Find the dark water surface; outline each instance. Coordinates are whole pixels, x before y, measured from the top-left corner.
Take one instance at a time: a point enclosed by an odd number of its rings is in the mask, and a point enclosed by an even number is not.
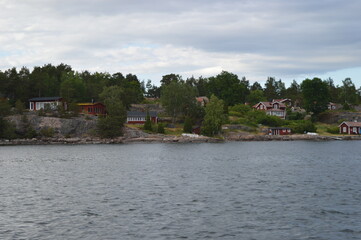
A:
[[[0,239],[268,239],[361,239],[361,141],[315,142],[243,142],[219,144],[147,144],[113,145],[47,146],[24,146],[0,147]]]

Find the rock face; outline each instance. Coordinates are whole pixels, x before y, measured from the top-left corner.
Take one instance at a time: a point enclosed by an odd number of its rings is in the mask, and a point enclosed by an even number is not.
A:
[[[319,120],[322,122],[330,124],[334,124],[339,122],[340,121],[356,121],[360,122],[361,120],[361,112],[333,112],[331,111],[321,115]]]
[[[42,129],[47,128],[52,128],[57,136],[64,136],[81,137],[89,135],[90,132],[95,130],[96,124],[96,120],[92,119],[88,120],[83,117],[69,118],[71,119],[59,118],[53,117],[39,116],[35,114],[28,114],[23,116],[19,115],[15,115],[7,117],[8,120],[15,124],[16,128],[21,130],[24,124],[24,117],[28,121],[31,126],[38,132]]]

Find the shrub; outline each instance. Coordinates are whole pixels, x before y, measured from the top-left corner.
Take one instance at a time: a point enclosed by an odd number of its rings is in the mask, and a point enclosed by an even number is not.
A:
[[[161,123],[159,123],[157,129],[157,133],[164,134],[165,133],[165,129],[163,124]]]
[[[316,127],[313,123],[312,121],[308,120],[298,120],[296,121],[290,121],[289,127],[291,128],[293,133],[299,133],[312,132],[316,132],[317,128]]]
[[[54,129],[50,127],[45,127],[47,128],[43,128],[40,130],[40,134],[44,137],[53,137],[55,133]]]
[[[25,112],[25,108],[24,104],[21,100],[17,100],[15,104],[15,107],[16,113],[21,114],[23,114],[24,110]]]
[[[149,113],[147,113],[146,120],[145,124],[144,122],[144,128],[143,126],[144,130],[150,131],[153,131],[152,126],[152,122],[151,122]]]
[[[236,112],[240,114],[240,115],[244,115],[253,109],[250,106],[242,104],[237,104],[237,105],[229,107],[229,113],[234,112]]]
[[[112,116],[108,116],[106,117],[99,117],[97,121],[97,132],[100,137],[105,138],[113,138],[118,137],[122,135],[122,131],[123,123],[122,117]]]
[[[325,130],[329,133],[334,134],[338,134],[339,132],[339,127],[337,126],[333,126],[326,129],[328,130]]]
[[[260,124],[261,124],[272,127],[278,127],[283,125],[284,124],[284,120],[280,119],[279,117],[275,116],[266,115],[261,118],[259,118],[257,122]]]
[[[183,130],[184,133],[192,133],[192,129],[193,129],[192,125],[192,121],[191,120],[188,116],[185,120]]]

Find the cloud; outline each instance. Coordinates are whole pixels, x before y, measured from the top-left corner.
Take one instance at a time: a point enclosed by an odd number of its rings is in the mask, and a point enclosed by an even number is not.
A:
[[[217,74],[223,69],[254,80],[261,81],[269,76],[275,76],[279,78],[295,78],[309,74],[319,74],[344,69],[361,67],[361,33],[357,31],[360,20],[361,2],[354,0],[344,1],[334,0],[306,1],[226,0],[195,0],[191,1],[159,0],[152,1],[84,0],[40,0],[14,1],[4,0],[3,6],[4,12],[0,18],[0,68],[4,70],[11,67],[34,66],[50,63],[57,64],[63,62],[79,70],[84,70],[132,73],[143,79],[151,79],[158,83],[162,75],[173,72],[188,76],[209,76]]]

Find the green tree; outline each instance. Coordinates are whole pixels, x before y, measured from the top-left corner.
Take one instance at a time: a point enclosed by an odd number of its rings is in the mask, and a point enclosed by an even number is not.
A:
[[[171,82],[178,82],[182,81],[182,77],[180,75],[176,74],[172,74],[174,73],[162,76],[161,85],[162,87],[165,86],[169,85]]]
[[[263,93],[263,91],[259,90],[254,90],[252,91],[251,91],[249,95],[247,97],[246,101],[252,106],[257,103],[262,101],[266,101],[266,99]]]
[[[195,95],[196,97],[196,92],[194,88],[183,82],[173,81],[167,85],[162,87],[161,97],[161,101],[163,106],[168,114],[172,117],[172,122],[175,123],[176,119],[187,112],[187,110],[196,104]]]
[[[303,98],[304,106],[307,111],[313,113],[314,117],[317,117],[319,113],[323,112],[323,111],[327,110],[328,105],[329,101],[329,95],[327,83],[318,78],[313,78],[312,80],[310,79],[306,79],[301,83],[301,87]]]
[[[64,97],[67,101],[74,102],[78,102],[82,101],[86,98],[85,95],[85,87],[84,83],[82,79],[78,73],[71,72],[63,75],[63,80],[61,84],[60,92],[63,98]]]
[[[224,105],[223,101],[219,99],[214,95],[212,95],[209,103],[206,105],[205,110],[206,113],[204,119],[201,130],[203,134],[207,135],[208,136],[213,136],[219,134],[221,131],[222,124],[225,122],[226,118],[224,114]]]
[[[210,77],[208,83],[208,89],[210,94],[213,94],[224,101],[227,106],[232,106],[238,103],[244,103],[246,98],[246,92],[248,91],[247,86],[241,83],[237,75],[224,71],[223,71],[215,77]]]
[[[152,128],[152,124],[151,119],[148,111],[146,117],[146,122],[144,124],[144,130],[150,131],[154,130]]]
[[[192,120],[188,117],[186,117],[185,120],[183,128],[183,132],[186,133],[192,133],[193,127]]]
[[[352,78],[347,78],[341,82],[343,83],[343,84],[341,88],[341,97],[342,103],[349,105],[355,105],[358,103],[358,99],[357,92],[356,88],[351,79]]]
[[[256,81],[257,82],[254,82],[252,86],[250,88],[251,91],[258,90],[264,91],[263,90],[263,89],[261,85]]]
[[[160,123],[158,123],[157,133],[164,134],[165,132],[164,124]]]
[[[118,86],[105,87],[103,91],[99,96],[103,101],[106,107],[108,114],[104,117],[98,118],[97,129],[99,135],[104,138],[112,138],[117,137],[122,135],[122,129],[124,124],[126,120],[126,111],[125,107],[122,102],[121,99],[123,95],[123,90]]]

